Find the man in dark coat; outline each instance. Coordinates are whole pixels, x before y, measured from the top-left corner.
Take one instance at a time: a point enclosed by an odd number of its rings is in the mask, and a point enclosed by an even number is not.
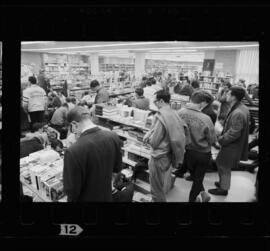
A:
[[[64,190],[67,195],[68,202],[112,202],[112,172],[119,172],[121,169],[122,158],[121,149],[121,141],[117,134],[110,131],[102,130],[94,124],[92,123],[89,112],[85,107],[78,106],[69,111],[67,119],[72,127],[72,132],[80,135],[77,141],[65,151],[63,176]]]
[[[218,141],[221,146],[221,149],[216,159],[216,163],[218,168],[219,182],[215,182],[217,189],[210,189],[209,193],[216,195],[221,195],[226,196],[230,188],[231,176],[231,169],[236,167],[240,160],[246,161],[248,158],[248,147],[249,125],[249,111],[247,107],[241,102],[245,95],[245,89],[237,86],[232,86],[227,95],[227,101],[231,104],[231,108],[225,120],[223,130],[220,136],[218,136]]]

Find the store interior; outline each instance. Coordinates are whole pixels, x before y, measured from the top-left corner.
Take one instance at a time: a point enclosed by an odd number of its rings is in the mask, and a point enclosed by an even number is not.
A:
[[[189,85],[195,79],[199,84],[199,88],[210,93],[217,102],[219,93],[225,83],[237,84],[241,79],[250,99],[242,101],[248,108],[253,120],[253,129],[249,133],[249,143],[257,136],[259,124],[258,114],[259,108],[259,43],[255,42],[182,42],[178,41],[160,42],[80,42],[26,41],[21,43],[21,88],[22,94],[30,86],[29,77],[34,76],[37,80],[37,85],[43,85],[48,99],[43,127],[39,129],[49,137],[48,145],[43,144],[43,148],[26,153],[23,148],[34,138],[30,118],[25,111],[27,119],[24,124],[21,120],[21,150],[20,169],[21,195],[24,201],[43,202],[67,202],[67,197],[63,189],[63,161],[65,150],[70,146],[67,139],[70,134],[70,128],[63,137],[62,131],[54,129],[49,130],[52,117],[57,107],[54,106],[50,96],[53,92],[61,100],[62,104],[67,102],[67,98],[74,101],[74,105],[80,105],[90,110],[95,102],[96,92],[92,91],[90,87],[91,81],[96,80],[105,88],[109,95],[109,101],[95,108],[95,123],[103,130],[109,130],[115,132],[123,142],[122,153],[122,172],[130,182],[134,183],[134,193],[131,202],[151,202],[151,189],[149,181],[149,171],[147,164],[150,157],[150,148],[143,143],[142,139],[152,126],[153,118],[159,110],[150,102],[149,109],[143,110],[128,106],[127,100],[133,99],[136,88],[143,85],[148,79],[155,78],[167,87],[171,95],[170,105],[173,110],[181,110],[190,100],[190,96],[178,91],[177,86]],[[211,195],[211,202],[256,202],[256,189],[255,185],[258,171],[258,158],[259,150],[257,146],[249,150],[258,157],[242,161],[231,171],[231,187],[228,196],[219,196]],[[174,187],[165,193],[167,202],[187,202],[193,180],[187,180],[188,172],[182,177],[176,177]],[[203,183],[206,191],[211,188],[218,179],[218,173],[215,161],[219,149],[212,147],[211,164],[206,172]],[[58,140],[62,142],[62,150],[54,149],[49,141],[53,131]],[[145,163],[146,169],[138,171],[136,181],[132,178],[139,163]],[[54,178],[52,184],[47,181]],[[2,73],[2,60],[0,65]]]

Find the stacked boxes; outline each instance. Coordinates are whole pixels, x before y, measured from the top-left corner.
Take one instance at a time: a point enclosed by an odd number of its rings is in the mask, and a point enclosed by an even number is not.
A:
[[[60,159],[58,154],[56,155],[51,152],[52,151],[40,151],[36,153],[30,157],[24,158],[20,160],[21,167],[20,170],[20,175],[24,182],[32,186],[37,192],[41,197],[46,198],[52,201],[57,201],[64,197],[63,185],[63,181],[62,177],[63,173],[63,159]]]

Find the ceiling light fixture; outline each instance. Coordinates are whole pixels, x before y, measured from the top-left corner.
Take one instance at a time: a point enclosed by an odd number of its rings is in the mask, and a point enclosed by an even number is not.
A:
[[[24,41],[26,42],[21,42],[22,45],[37,44],[53,44],[56,42],[48,41],[26,41],[28,42]]]
[[[89,48],[107,47],[128,46],[137,45],[143,45],[160,44],[171,44],[175,42],[166,41],[168,42],[164,41],[166,42],[131,42],[127,43],[111,44],[92,45],[84,46],[79,46],[61,47],[55,48],[31,49],[25,49],[28,50],[43,50],[41,51],[48,50],[63,50],[72,49]]]

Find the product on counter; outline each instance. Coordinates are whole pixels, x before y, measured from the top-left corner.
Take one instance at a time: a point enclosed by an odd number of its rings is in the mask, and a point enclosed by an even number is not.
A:
[[[38,160],[42,163],[49,163],[53,162],[58,159],[60,158],[60,156],[56,151],[48,149],[43,149],[45,150],[38,151],[30,154],[29,157],[33,158],[34,159]]]

